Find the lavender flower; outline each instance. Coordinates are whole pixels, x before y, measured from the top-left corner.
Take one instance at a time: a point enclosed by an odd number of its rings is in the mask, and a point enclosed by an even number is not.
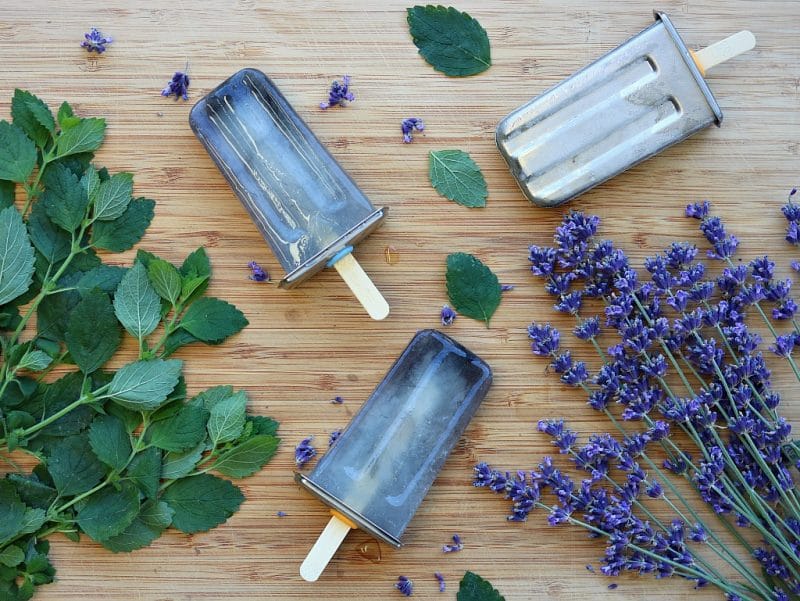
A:
[[[342,433],[342,431],[340,430],[335,430],[330,433],[328,444],[329,448],[333,446],[338,440]]]
[[[541,325],[531,324],[528,329],[528,334],[532,341],[531,345],[533,353],[542,356],[547,356],[553,354],[558,350],[560,338],[560,333],[549,324]]]
[[[279,517],[284,517],[288,515],[285,511],[279,510],[276,515]]]
[[[401,130],[403,134],[403,143],[411,143],[413,140],[412,134],[415,129],[420,132],[424,130],[423,120],[415,117],[408,117],[410,118],[403,119],[401,123]]]
[[[113,39],[109,36],[104,36],[97,28],[92,27],[89,32],[84,34],[84,41],[81,42],[80,46],[86,49],[88,53],[95,52],[101,54],[106,51],[107,45],[113,42]]]
[[[502,284],[501,287],[501,292],[510,291],[514,290],[515,286],[511,284]]]
[[[188,100],[188,89],[190,82],[189,76],[186,72],[176,71],[166,86],[161,92],[161,96],[168,97],[174,94],[176,102],[179,98],[183,98],[184,101]]]
[[[353,93],[349,91],[350,79],[350,75],[344,75],[342,81],[334,80],[331,84],[327,101],[319,104],[320,108],[324,110],[338,105],[341,106],[346,106],[347,103],[355,100],[355,97]]]
[[[441,323],[443,326],[447,326],[451,325],[457,316],[456,312],[446,304],[442,308],[440,314]]]
[[[398,590],[404,595],[408,597],[413,594],[413,582],[405,576],[398,576],[398,582],[393,586]]]
[[[451,544],[445,544],[442,548],[443,552],[448,553],[461,551],[463,548],[463,544],[459,535],[455,533],[452,537],[453,543]]]
[[[312,436],[304,439],[299,443],[297,445],[295,449],[295,460],[297,468],[301,468],[317,455],[317,451],[311,444]]]
[[[256,261],[252,261],[248,263],[248,265],[252,272],[248,279],[258,282],[265,282],[270,280],[269,275]]]
[[[443,576],[440,572],[436,572],[435,571],[434,576],[438,582],[439,588],[439,592],[441,593],[445,592],[446,589],[445,580]]]
[[[331,401],[332,404],[343,404],[344,400],[345,399],[341,396],[337,395]]]

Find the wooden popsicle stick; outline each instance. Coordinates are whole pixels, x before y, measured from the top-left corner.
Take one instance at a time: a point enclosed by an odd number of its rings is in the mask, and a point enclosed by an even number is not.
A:
[[[376,320],[381,320],[388,316],[390,310],[388,303],[352,254],[347,254],[335,262],[333,266],[372,318]]]
[[[693,59],[704,76],[706,71],[721,63],[750,50],[755,47],[756,39],[750,31],[744,30],[736,33],[696,52],[691,52]]]
[[[300,574],[303,579],[310,582],[316,581],[335,553],[351,528],[349,524],[333,513],[330,520],[307,555],[300,567]]]

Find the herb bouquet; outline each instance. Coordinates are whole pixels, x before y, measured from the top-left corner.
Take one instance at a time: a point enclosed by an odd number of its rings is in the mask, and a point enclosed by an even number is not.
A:
[[[131,551],[148,545],[170,526],[187,533],[205,531],[226,521],[244,500],[239,487],[214,473],[237,478],[253,474],[273,456],[278,443],[276,421],[246,414],[247,396],[228,387],[211,388],[188,401],[180,360],[166,358],[182,346],[196,342],[216,345],[248,324],[241,312],[223,300],[204,296],[212,270],[202,247],[188,256],[180,267],[140,250],[131,269],[103,264],[97,251],[122,252],[140,241],[153,216],[154,200],[132,197],[133,181],[131,173],[111,174],[90,164],[104,137],[104,119],[77,117],[65,101],[55,117],[43,101],[18,89],[12,102],[13,123],[0,121],[0,392],[0,457],[8,466],[0,483],[0,600],[29,600],[38,585],[52,582],[55,571],[48,560],[48,535],[59,532],[76,541],[82,533],[114,552]],[[114,372],[102,369],[123,343],[123,329],[135,339],[139,357]],[[20,186],[25,200],[20,211],[14,201]],[[17,464],[36,465],[30,472]]]
[[[599,356],[599,369],[591,376],[587,364],[561,348],[560,332],[548,324],[533,324],[528,328],[534,354],[550,358],[550,367],[565,384],[584,390],[590,406],[608,418],[613,432],[593,435],[583,445],[561,419],[542,420],[538,426],[583,475],[573,479],[547,456],[533,471],[500,472],[483,463],[476,466],[474,484],[505,495],[513,502],[510,520],[524,520],[536,507],[547,511],[550,525],[576,524],[606,543],[600,572],[611,577],[625,572],[684,577],[699,586],[714,585],[731,601],[800,599],[800,495],[795,484],[799,446],[789,440],[790,426],[778,413],[780,395],[770,384],[770,372],[761,349],[761,338],[748,324],[748,316],[762,321],[771,338],[770,352],[786,360],[800,381],[800,370],[791,353],[800,342],[800,324],[795,317],[798,307],[790,296],[791,280],[776,279],[773,264],[765,255],[745,265],[732,260],[739,242],[709,210],[708,202],[687,207],[686,215],[700,220],[700,229],[711,246],[707,257],[722,263],[719,276],[711,278],[694,245],[679,242],[645,261],[646,278],[633,269],[623,251],[596,237],[599,218],[572,211],[556,230],[554,247],[530,247],[531,272],[545,279],[545,289],[557,299],[555,310],[575,316],[574,336],[591,344]],[[790,224],[786,238],[795,245],[800,238],[800,207],[792,203],[793,190],[783,211]],[[599,316],[582,317],[581,308],[599,300],[604,307],[605,334]],[[599,342],[615,335],[618,341],[605,350]],[[555,496],[555,505],[545,501],[546,490]]]

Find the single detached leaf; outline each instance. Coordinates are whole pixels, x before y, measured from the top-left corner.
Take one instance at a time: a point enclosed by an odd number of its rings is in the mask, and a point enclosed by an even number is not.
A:
[[[65,111],[63,115],[60,108],[58,115],[58,120],[62,130],[57,140],[56,148],[58,156],[62,157],[80,153],[96,151],[102,143],[106,126],[105,119],[99,118],[91,118],[77,119],[71,115],[67,116]],[[64,109],[64,103],[61,108]]]
[[[465,12],[461,12],[452,7],[427,5],[407,8],[407,19],[413,41],[420,53],[431,66],[449,76],[467,76],[476,74],[488,69],[491,64],[490,44],[486,31],[475,19]]]
[[[94,540],[101,541],[119,534],[131,524],[139,512],[140,505],[138,489],[131,483],[123,482],[118,490],[112,487],[106,487],[90,496],[77,514],[77,522],[81,529]]]
[[[429,152],[429,178],[432,185],[441,195],[466,207],[484,207],[488,193],[487,185],[479,167],[466,152],[459,150],[443,150]]]
[[[203,474],[177,480],[163,492],[162,498],[174,511],[172,524],[176,528],[188,534],[206,531],[226,521],[239,507],[245,498],[239,488],[229,481],[209,474]]]
[[[251,475],[263,467],[274,455],[281,439],[270,435],[256,435],[222,453],[213,464],[213,469],[225,475],[236,478],[241,478]]]
[[[448,295],[451,303],[458,312],[468,317],[487,322],[487,327],[490,319],[499,305],[501,298],[501,287],[497,277],[490,269],[474,256],[464,253],[452,253],[447,258],[447,269],[446,278]]]
[[[480,576],[468,570],[460,582],[459,589],[456,597],[457,601],[505,601],[505,599],[491,584],[491,583]]]
[[[43,203],[37,202],[33,206],[28,218],[28,229],[31,241],[35,247],[49,264],[58,262],[64,259],[69,255],[71,246],[70,234],[53,223],[47,214]]]
[[[201,458],[206,448],[206,444],[204,440],[194,448],[180,453],[173,452],[169,452],[165,454],[161,468],[161,477],[165,480],[175,480],[184,477],[190,473]]]
[[[40,200],[44,205],[46,211],[52,222],[58,225],[68,232],[73,232],[80,226],[84,218],[89,201],[84,188],[77,177],[66,167],[59,164],[48,166],[42,179],[45,187],[45,191]]]
[[[220,342],[229,336],[238,332],[249,323],[242,313],[234,306],[220,299],[209,297],[205,297],[197,300],[191,304],[180,321],[180,327],[195,337],[205,342]]]
[[[151,500],[142,505],[140,512],[129,526],[116,536],[100,541],[103,546],[114,552],[130,552],[147,546],[157,539],[172,522],[173,510],[165,503],[161,501],[156,502]]]
[[[177,268],[170,263],[162,259],[156,259],[151,261],[147,267],[148,276],[155,290],[160,297],[170,302],[170,304],[175,305],[181,293],[182,281],[181,276]]]
[[[92,449],[97,457],[104,463],[114,469],[119,470],[125,467],[132,450],[129,436],[121,419],[111,415],[99,415],[93,421],[89,430],[89,441]]]
[[[40,99],[29,92],[19,89],[15,89],[11,107],[11,112],[14,124],[21,128],[29,138],[35,142],[39,147],[44,147],[49,140],[51,135],[55,132],[55,123],[52,113],[47,105]]]
[[[112,294],[115,292],[127,270],[126,268],[108,265],[101,265],[86,272],[77,283],[76,287],[81,296],[85,297],[95,290],[99,290],[108,294]]]
[[[150,443],[159,448],[167,451],[180,452],[197,446],[206,437],[206,426],[210,412],[200,407],[189,405],[183,405],[178,412],[166,419],[154,422],[150,428]]]
[[[0,211],[0,305],[10,302],[27,291],[32,282],[34,267],[34,250],[29,239],[27,230],[20,214],[15,207],[11,206]],[[0,141],[0,154],[2,154],[2,141]],[[0,156],[0,166],[3,160]]]
[[[229,442],[239,437],[245,424],[247,397],[245,391],[239,391],[231,396],[211,406],[207,427],[210,438],[215,445],[220,443]]]
[[[80,494],[89,490],[97,484],[106,473],[106,469],[93,453],[87,439],[83,436],[70,436],[59,441],[53,445],[47,460],[47,469],[60,495],[65,496]]]
[[[17,126],[5,121],[0,121],[0,180],[7,180],[19,183],[25,182],[30,176],[36,164],[36,147],[33,141],[25,135],[24,131]]]
[[[141,239],[152,221],[154,214],[155,201],[144,198],[139,198],[131,201],[121,216],[110,221],[97,221],[93,224],[90,242],[94,247],[114,252],[122,252],[131,248]]]
[[[116,291],[114,302],[115,313],[120,322],[130,334],[140,340],[152,332],[159,324],[161,307],[159,298],[149,281],[146,270],[140,263],[136,263],[123,277]]]
[[[94,201],[94,219],[102,221],[109,221],[120,217],[125,211],[131,200],[133,188],[133,176],[131,173],[123,172],[113,175],[109,180],[101,182]]]
[[[147,361],[136,361],[121,368],[114,376],[110,384],[109,395],[119,404],[132,410],[148,411],[158,408],[167,398],[177,384],[183,363],[179,360],[173,360],[154,359]]]
[[[114,355],[122,340],[122,333],[109,297],[106,293],[96,289],[85,295],[70,314],[65,337],[66,345],[72,359],[85,374],[89,374],[100,368]]]

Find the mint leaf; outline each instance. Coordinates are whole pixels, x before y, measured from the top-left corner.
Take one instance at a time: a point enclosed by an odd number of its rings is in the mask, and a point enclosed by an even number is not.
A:
[[[85,295],[70,314],[65,336],[66,345],[72,359],[85,374],[89,374],[100,368],[114,355],[122,340],[122,333],[109,297],[105,292],[94,290]]]
[[[479,167],[466,152],[459,150],[443,150],[429,152],[429,178],[432,185],[441,195],[466,207],[484,207],[488,193],[487,185]]]
[[[184,478],[176,481],[165,490],[162,498],[174,511],[172,526],[188,534],[206,531],[226,521],[239,507],[245,498],[239,489],[229,481],[209,474],[200,475]]]
[[[50,139],[51,135],[55,133],[55,123],[52,113],[49,108],[41,99],[26,91],[15,89],[11,105],[11,112],[14,124],[21,128],[29,138],[35,142],[37,146],[44,147]]]
[[[216,403],[211,407],[207,427],[210,438],[214,445],[235,440],[242,432],[245,422],[247,398],[245,391],[239,391],[231,396]]]
[[[34,532],[40,528],[45,522],[47,518],[47,515],[44,509],[38,508],[34,509],[30,508],[26,508],[22,520],[19,525],[19,534],[26,534]]]
[[[184,330],[178,329],[169,335],[166,340],[164,345],[163,356],[167,357],[171,355],[180,348],[191,343],[200,342],[197,338],[193,336]]]
[[[42,482],[35,473],[28,474],[12,473],[6,475],[7,480],[13,484],[22,502],[29,507],[47,509],[56,496],[56,490],[52,487]]]
[[[104,463],[113,469],[120,470],[124,468],[132,451],[130,438],[122,420],[112,415],[99,415],[93,421],[89,430],[89,439],[90,445],[96,456]]]
[[[100,183],[94,202],[94,220],[107,221],[113,220],[121,216],[125,211],[132,198],[133,184],[133,176],[131,173],[124,172],[115,174],[109,179]]]
[[[15,204],[16,185],[14,182],[5,180],[0,180],[0,210]]]
[[[10,302],[27,291],[32,282],[34,269],[34,250],[29,239],[27,230],[20,214],[15,207],[11,206],[0,211],[0,305]],[[2,151],[2,142],[0,142],[0,154]]]
[[[86,437],[82,436],[72,436],[58,441],[52,446],[46,463],[48,472],[52,478],[56,488],[61,496],[76,495],[87,491],[94,487],[105,475],[106,469],[93,453]]]
[[[74,117],[74,112],[69,102],[63,101],[58,110],[56,119],[59,125],[62,129],[65,129],[75,125],[78,121],[78,119]]]
[[[150,284],[145,267],[137,262],[123,277],[117,289],[113,303],[116,315],[123,327],[132,335],[140,340],[152,332],[158,325],[160,321],[160,299]]]
[[[180,452],[197,446],[205,437],[209,412],[199,406],[183,405],[178,412],[168,418],[153,423],[150,429],[150,444],[167,451]]]
[[[33,371],[40,371],[46,369],[52,362],[52,357],[41,350],[32,350],[25,354],[17,365],[17,369],[27,369]]]
[[[279,425],[277,421],[269,417],[248,415],[246,419],[253,424],[253,431],[255,434],[268,435],[273,435],[277,432]]]
[[[89,165],[85,171],[81,179],[81,184],[85,191],[90,202],[94,203],[97,198],[98,193],[100,189],[101,181],[98,171],[93,165]]]
[[[214,343],[222,341],[229,336],[238,332],[249,323],[242,313],[236,307],[220,299],[209,297],[205,297],[197,300],[190,305],[180,322],[180,327],[201,341]]]
[[[153,498],[157,495],[159,483],[161,476],[161,452],[158,448],[150,447],[140,452],[135,456],[126,470],[124,478],[134,483],[141,491],[144,496],[149,498]]]
[[[26,136],[22,129],[5,121],[0,121],[0,180],[8,180],[19,183],[26,182],[36,165],[37,154],[34,142]]]
[[[177,384],[183,363],[179,360],[173,360],[153,359],[148,361],[137,361],[124,366],[115,374],[110,384],[109,396],[119,404],[130,409],[142,411],[148,411],[158,408],[167,398]]]
[[[119,534],[104,540],[100,541],[103,546],[114,552],[130,552],[147,546],[160,536],[163,531],[172,523],[173,510],[164,502],[151,500],[142,505],[141,510],[132,523]]]
[[[182,285],[181,300],[185,303],[191,302],[199,297],[204,293],[208,286],[208,281],[211,275],[211,268],[209,259],[203,247],[200,247],[189,255],[184,261],[180,269],[182,280]]]
[[[190,473],[201,458],[206,448],[206,444],[204,440],[199,445],[192,449],[180,453],[172,452],[166,453],[161,468],[161,477],[166,480],[173,480],[181,478]]]
[[[56,263],[64,259],[69,255],[71,247],[71,237],[67,232],[53,223],[47,214],[43,203],[37,202],[33,206],[28,218],[28,229],[32,243],[48,263]]]
[[[139,493],[135,486],[124,481],[118,490],[112,487],[106,487],[90,496],[77,514],[77,522],[80,527],[88,536],[97,541],[101,541],[119,534],[131,524],[139,512]]]
[[[467,76],[476,74],[488,69],[491,64],[490,44],[486,31],[477,21],[465,12],[461,12],[452,7],[427,5],[407,8],[407,19],[413,41],[423,58],[437,70],[449,76]]]
[[[57,140],[56,146],[57,156],[62,157],[87,152],[92,152],[98,149],[102,143],[106,126],[105,119],[99,118],[90,118],[78,119],[71,115],[71,108],[66,112],[64,103],[58,113],[58,120],[62,130]]]
[[[165,299],[173,306],[176,304],[181,292],[182,282],[181,276],[178,270],[170,263],[162,259],[155,259],[150,262],[147,268],[149,278],[155,290],[161,298]]]
[[[281,439],[270,435],[256,435],[220,454],[211,468],[229,477],[241,478],[251,475],[263,467],[274,455]]]
[[[203,407],[209,410],[215,405],[233,395],[234,391],[233,387],[229,385],[222,385],[207,389],[199,393],[188,402],[190,404]]]
[[[456,597],[457,601],[505,601],[505,599],[491,584],[491,583],[480,576],[468,570],[460,582],[459,590]]]
[[[9,540],[13,539],[20,531],[20,525],[25,513],[26,507],[21,501],[15,489],[10,483],[0,480],[0,545]]]
[[[110,294],[115,292],[127,270],[126,268],[108,265],[101,265],[86,272],[77,282],[76,287],[81,296],[85,297],[93,291],[98,290]]]
[[[144,198],[138,198],[131,201],[121,216],[110,221],[98,221],[93,224],[90,240],[91,244],[97,248],[108,250],[112,252],[122,252],[129,249],[141,239],[152,221],[154,214],[155,201]]]
[[[25,557],[23,550],[19,547],[12,545],[0,550],[0,564],[9,567],[15,567],[24,561]]]
[[[448,295],[451,303],[458,312],[468,317],[487,322],[488,326],[490,319],[499,305],[501,298],[501,287],[497,277],[490,269],[474,256],[464,253],[452,253],[447,258],[447,269],[446,278]]]
[[[47,168],[42,179],[45,189],[40,201],[44,204],[46,211],[52,222],[60,226],[68,232],[73,232],[80,226],[84,218],[89,200],[85,190],[78,178],[65,166],[55,163]]]

